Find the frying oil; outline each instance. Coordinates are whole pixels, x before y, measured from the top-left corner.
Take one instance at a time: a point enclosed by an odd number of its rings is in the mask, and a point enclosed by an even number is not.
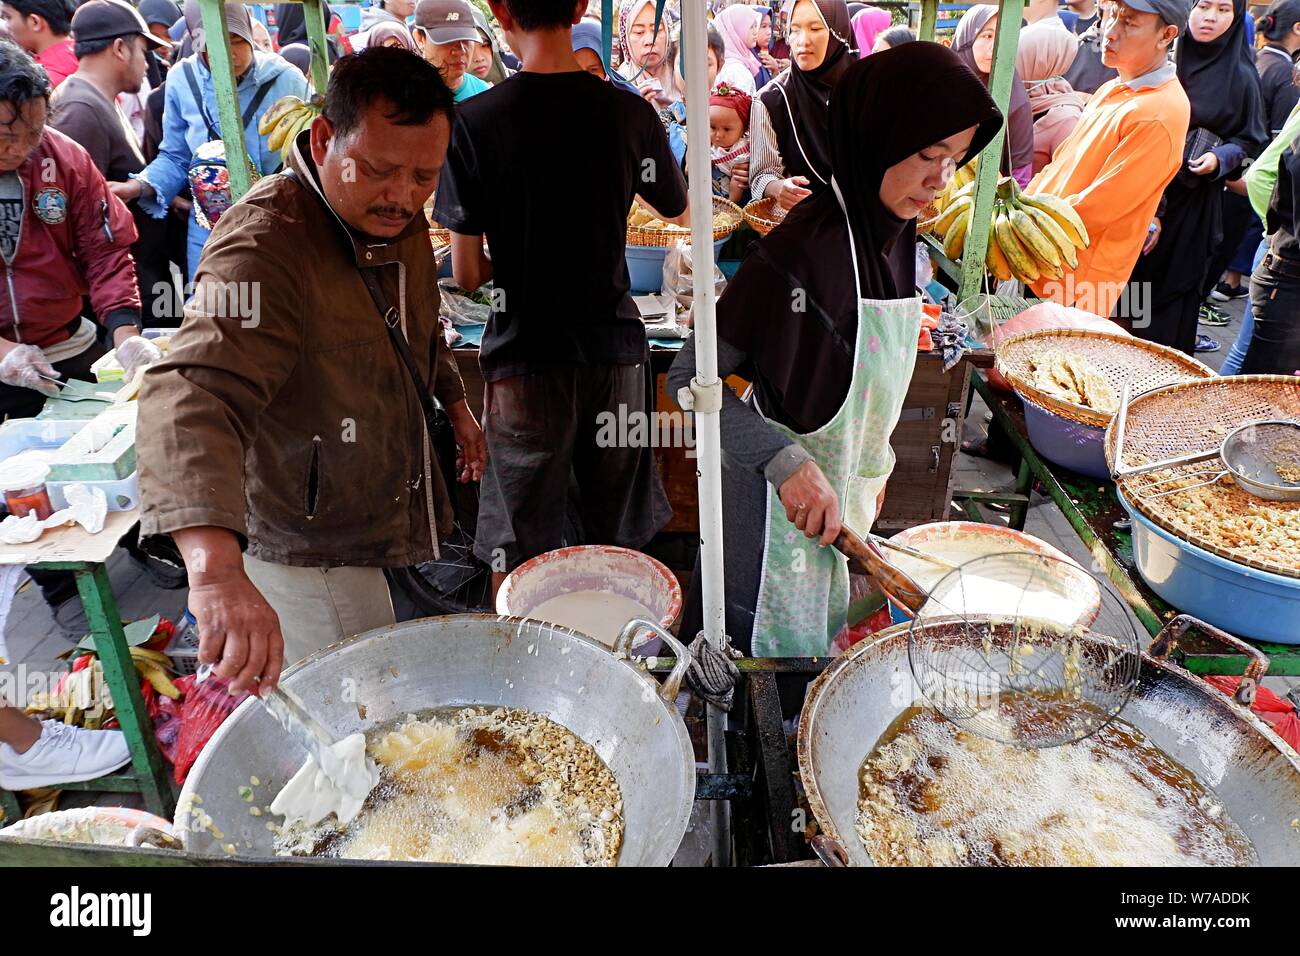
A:
[[[1117,718],[1091,737],[1074,744],[1027,750],[965,732],[931,709],[915,707],[904,711],[888,728],[861,767],[857,830],[877,865],[1033,865],[1158,866],[1253,865],[1257,858],[1248,838],[1228,816],[1218,798],[1190,772],[1149,741],[1137,728]]]

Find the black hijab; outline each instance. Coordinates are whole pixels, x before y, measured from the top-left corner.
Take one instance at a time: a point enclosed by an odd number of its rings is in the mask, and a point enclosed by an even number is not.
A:
[[[922,40],[853,61],[836,88],[829,107],[831,170],[845,202],[842,210],[833,189],[824,189],[795,206],[783,222],[759,242],[721,298],[718,305],[718,336],[750,355],[751,372],[764,413],[798,432],[810,432],[828,422],[842,403],[851,379],[858,318],[858,295],[850,255],[850,229],[857,254],[862,298],[892,299],[912,295],[915,281],[914,220],[898,220],[880,203],[879,192],[886,170],[917,152],[973,125],[977,126],[967,157],[986,147],[1002,124],[1001,116],[980,79],[944,46]],[[924,111],[913,108],[918,101],[928,104]]]
[[[809,188],[816,192],[829,183],[831,164],[828,105],[832,92],[846,71],[856,60],[852,47],[853,35],[848,7],[844,0],[808,0],[815,5],[831,34],[823,61],[815,70],[803,71],[792,61],[790,68],[767,86],[760,96],[770,118],[787,176],[798,175],[809,179]],[[781,84],[782,90],[775,89],[773,84]],[[791,3],[791,15],[796,4]]]
[[[1031,103],[1019,72],[1013,68],[1011,91],[1008,107],[1008,140],[1010,164],[1004,171],[1008,173],[1033,163],[1034,147],[1033,117]],[[974,60],[973,45],[980,32],[999,11],[999,7],[992,4],[977,4],[966,11],[959,22],[951,48],[962,60],[987,85],[991,78],[979,70]]]
[[[307,30],[305,23],[305,6],[300,3],[283,3],[275,5],[274,10],[278,30],[277,42],[280,47],[295,43],[308,44]],[[332,14],[328,4],[322,5],[325,24],[328,27]]]
[[[1189,32],[1178,39],[1176,54],[1177,72],[1191,105],[1191,128],[1205,128],[1223,140],[1238,141],[1250,155],[1256,155],[1270,139],[1263,113],[1263,101],[1258,74],[1246,36],[1246,0],[1233,0],[1234,19],[1227,31],[1213,42],[1205,43],[1194,40]]]

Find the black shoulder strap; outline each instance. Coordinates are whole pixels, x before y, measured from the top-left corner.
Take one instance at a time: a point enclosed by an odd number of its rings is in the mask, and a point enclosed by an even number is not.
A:
[[[431,392],[418,368],[408,342],[401,329],[400,314],[397,309],[388,305],[380,284],[377,268],[358,268],[359,273],[388,332],[390,340],[414,387],[423,412],[430,441],[436,444],[437,426],[437,412]],[[286,169],[280,174],[302,186],[301,179],[293,169]]]
[[[193,66],[192,62],[186,62],[184,66],[184,72],[193,96],[203,118],[211,139],[220,139],[220,135],[209,115]],[[248,106],[242,114],[242,127],[245,131],[253,117],[272,89],[274,80],[270,80],[257,88]]]
[[[257,89],[249,105],[242,115],[243,128],[246,129],[252,119],[256,114],[257,110],[266,97],[270,92],[273,85],[273,81],[269,80]]]
[[[203,100],[202,94],[193,66],[192,62],[186,61],[183,70],[187,80],[196,104],[205,123],[210,139],[216,139],[221,138],[209,116]]]
[[[379,282],[378,270],[374,268],[360,268],[359,272],[376,307],[383,319],[393,346],[406,370],[415,390],[422,409],[430,441],[436,448],[437,438],[437,412],[430,390],[418,368],[408,342],[401,329],[400,314],[397,308],[388,305]],[[435,334],[440,334],[440,330],[435,330]]]

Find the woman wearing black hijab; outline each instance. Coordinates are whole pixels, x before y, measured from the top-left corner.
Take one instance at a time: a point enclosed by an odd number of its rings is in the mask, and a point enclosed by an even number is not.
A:
[[[1245,0],[1233,0],[1229,12],[1227,0],[1200,0],[1191,11],[1187,33],[1178,41],[1176,53],[1177,74],[1191,104],[1191,117],[1183,167],[1165,192],[1156,245],[1138,260],[1130,282],[1151,291],[1146,316],[1131,316],[1135,335],[1194,354],[1197,344],[1197,325],[1209,263],[1222,238],[1224,179],[1240,177],[1246,157],[1257,156],[1269,140],[1259,80],[1246,39]]]
[[[917,42],[855,61],[846,71],[830,102],[828,187],[798,205],[748,256],[717,305],[719,373],[735,373],[753,382],[753,398],[746,404],[724,387],[721,413],[727,631],[737,648],[763,656],[822,656],[846,621],[848,582],[845,560],[826,545],[838,535],[841,519],[861,533],[869,529],[894,461],[888,444],[914,367],[921,308],[915,293],[915,218],[961,163],[990,142],[1002,119],[979,79],[951,52],[935,43]],[[689,340],[667,376],[672,393],[689,383],[695,368],[694,342]],[[684,617],[685,634],[694,635],[701,623],[698,567]]]
[[[785,7],[789,14],[788,39],[791,50],[791,65],[756,94],[752,104],[750,122],[751,152],[750,166],[751,192],[754,199],[772,196],[786,210],[828,185],[830,178],[829,126],[828,105],[831,93],[850,65],[856,60],[849,12],[845,0],[787,0]]]
[[[308,38],[305,17],[305,6],[300,3],[275,4],[274,11],[277,28],[276,44],[281,49],[292,44],[308,44]],[[324,20],[327,30],[333,15],[328,3],[322,3],[322,9]],[[327,41],[328,55],[331,63],[337,58],[332,45]]]

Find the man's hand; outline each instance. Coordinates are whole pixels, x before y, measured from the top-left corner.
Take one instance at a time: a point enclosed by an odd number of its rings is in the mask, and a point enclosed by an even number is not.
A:
[[[1189,171],[1197,175],[1207,176],[1215,174],[1219,168],[1219,161],[1217,155],[1210,151],[1208,151],[1196,159],[1188,163],[1188,167]]]
[[[38,346],[23,344],[11,348],[0,362],[0,382],[17,387],[32,389],[49,397],[58,396],[60,389],[56,381],[57,374]]]
[[[200,636],[199,661],[218,664],[215,675],[230,681],[229,693],[263,693],[277,684],[283,665],[283,639],[277,615],[244,572],[238,541],[233,532],[223,528],[197,527],[175,531],[172,535],[185,560],[190,582],[188,605],[197,622]]]
[[[1228,191],[1244,197],[1249,195],[1245,180],[1240,178],[1225,181],[1225,187]]]
[[[806,462],[780,486],[778,493],[789,520],[810,539],[820,537],[820,544],[824,546],[833,544],[841,530],[841,520],[838,496],[816,463],[810,460]]]
[[[809,182],[807,178],[800,176],[793,176],[774,184],[777,188],[775,192],[776,201],[782,208],[789,210],[801,201],[811,195],[811,190],[805,188]]]
[[[1155,218],[1152,222],[1148,234],[1141,251],[1143,255],[1149,254],[1155,247],[1159,239],[1161,231],[1161,223],[1159,218]]]
[[[481,480],[486,460],[486,446],[482,431],[466,401],[462,400],[448,409],[448,414],[452,424],[455,440],[458,447],[457,462],[458,480],[462,483]]]
[[[123,370],[123,383],[130,383],[138,370],[161,360],[162,352],[156,345],[141,336],[134,327],[124,327],[115,330],[116,357]]]
[[[749,181],[749,166],[748,161],[734,165],[730,174],[730,198],[732,202],[743,205],[743,198],[748,191]]]

